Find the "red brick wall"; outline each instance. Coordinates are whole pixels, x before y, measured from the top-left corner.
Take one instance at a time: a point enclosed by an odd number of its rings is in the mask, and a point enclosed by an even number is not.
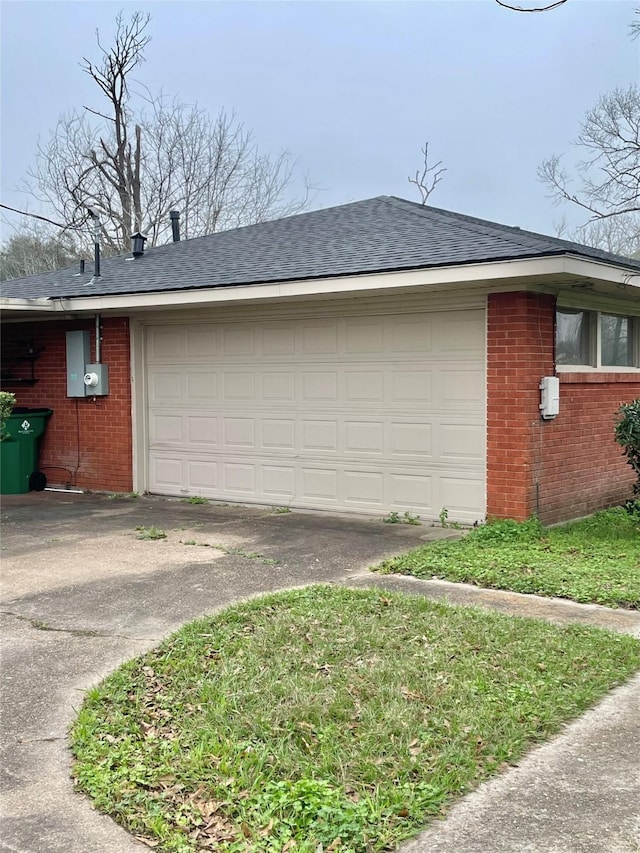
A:
[[[132,487],[131,409],[129,324],[126,318],[102,319],[102,361],[109,366],[109,394],[103,397],[71,398],[66,397],[66,330],[91,330],[91,357],[94,358],[94,320],[63,322],[37,322],[26,324],[8,324],[3,327],[2,342],[3,364],[6,354],[17,351],[23,341],[32,341],[35,348],[45,347],[35,365],[35,375],[39,382],[32,387],[3,384],[3,390],[15,392],[19,406],[51,408],[54,413],[49,420],[40,448],[40,464],[50,484],[67,485],[96,490],[130,491]],[[23,376],[29,365],[23,365],[18,369]]]
[[[535,514],[548,523],[575,518],[628,499],[634,477],[613,438],[615,412],[621,403],[640,396],[640,377],[627,374],[560,374],[560,414],[554,421],[542,421],[539,412],[540,392],[538,386],[543,375],[554,375],[555,300],[554,296],[522,293],[490,294],[488,301],[487,399],[488,405],[487,512],[489,516],[523,519]]]
[[[525,519],[536,511],[532,449],[532,439],[539,427],[539,383],[541,376],[553,373],[555,304],[555,297],[520,292],[493,294],[488,296],[487,361],[487,512],[489,516]]]
[[[640,377],[627,374],[574,374],[560,373],[560,415],[552,422],[543,424],[544,447],[543,461],[538,470],[541,504],[539,513],[542,521],[559,521],[584,516],[604,507],[619,504],[630,498],[634,477],[632,469],[626,464],[621,448],[614,440],[615,414],[621,404],[640,397]]]
[[[630,495],[633,476],[612,436],[615,413],[621,403],[640,397],[640,376],[627,374],[560,374],[561,412],[554,421],[543,422],[539,415],[539,378],[554,373],[554,336],[555,300],[553,296],[522,293],[507,293],[488,296],[487,410],[487,511],[490,516],[524,519],[535,513],[547,523],[582,516],[602,507],[625,501]],[[35,366],[38,382],[33,388],[4,386],[16,393],[19,405],[53,408],[39,458],[50,482],[99,490],[130,491],[132,487],[131,400],[128,320],[121,318],[103,320],[102,360],[109,365],[110,394],[106,397],[74,399],[66,398],[65,330],[86,329],[93,333],[93,321],[83,321],[5,325],[2,338],[2,350],[15,351],[17,341],[31,340],[36,347],[46,347]]]

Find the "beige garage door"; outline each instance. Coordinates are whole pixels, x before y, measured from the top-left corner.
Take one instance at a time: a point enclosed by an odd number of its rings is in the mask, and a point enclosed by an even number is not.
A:
[[[485,309],[349,317],[153,325],[146,329],[149,467],[149,490],[155,493],[294,507],[381,513],[397,510],[435,519],[444,506],[452,519],[475,521],[485,513]]]

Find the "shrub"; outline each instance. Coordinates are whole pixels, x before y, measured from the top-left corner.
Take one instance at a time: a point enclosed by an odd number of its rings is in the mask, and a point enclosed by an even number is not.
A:
[[[0,392],[0,442],[5,438],[5,427],[6,421],[16,403],[16,398],[14,394],[9,392]]]
[[[621,405],[617,413],[619,417],[615,425],[615,438],[618,444],[623,447],[623,453],[627,458],[627,462],[634,469],[637,479],[633,487],[633,495],[640,496],[640,398],[631,402]]]

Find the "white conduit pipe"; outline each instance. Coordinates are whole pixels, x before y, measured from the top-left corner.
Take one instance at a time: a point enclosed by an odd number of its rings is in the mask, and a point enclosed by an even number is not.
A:
[[[99,314],[95,314],[95,359],[96,363],[100,363],[101,359],[101,318]]]

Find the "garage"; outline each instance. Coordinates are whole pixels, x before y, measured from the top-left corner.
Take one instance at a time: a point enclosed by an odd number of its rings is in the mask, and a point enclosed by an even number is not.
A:
[[[397,313],[379,313],[389,309],[369,299],[367,307],[357,303],[334,317],[320,307],[301,318],[273,312],[264,318],[230,317],[224,321],[150,324],[145,328],[149,492],[300,508],[385,514],[393,511],[435,519],[445,507],[451,519],[472,522],[485,516],[485,306],[430,311],[413,303]]]
[[[444,508],[450,519],[471,522],[488,516],[524,520],[535,514],[546,524],[576,518],[627,500],[634,481],[611,431],[619,406],[640,396],[637,355],[629,346],[621,364],[602,365],[601,317],[621,318],[620,326],[634,329],[639,308],[633,292],[640,262],[562,240],[396,198],[382,196],[146,249],[136,256],[104,257],[100,276],[71,267],[2,283],[4,378],[16,392],[20,407],[49,407],[54,413],[42,444],[40,468],[51,472],[51,485],[120,493],[151,491],[176,497],[200,496],[221,501],[385,516],[391,512],[436,520]],[[80,397],[67,397],[66,334],[80,331],[91,340],[91,355],[108,369],[110,379],[100,395],[83,386]],[[567,308],[583,315],[594,346],[578,348],[585,364],[556,364],[556,316]],[[541,418],[540,380],[545,376],[560,380],[560,414]]]

